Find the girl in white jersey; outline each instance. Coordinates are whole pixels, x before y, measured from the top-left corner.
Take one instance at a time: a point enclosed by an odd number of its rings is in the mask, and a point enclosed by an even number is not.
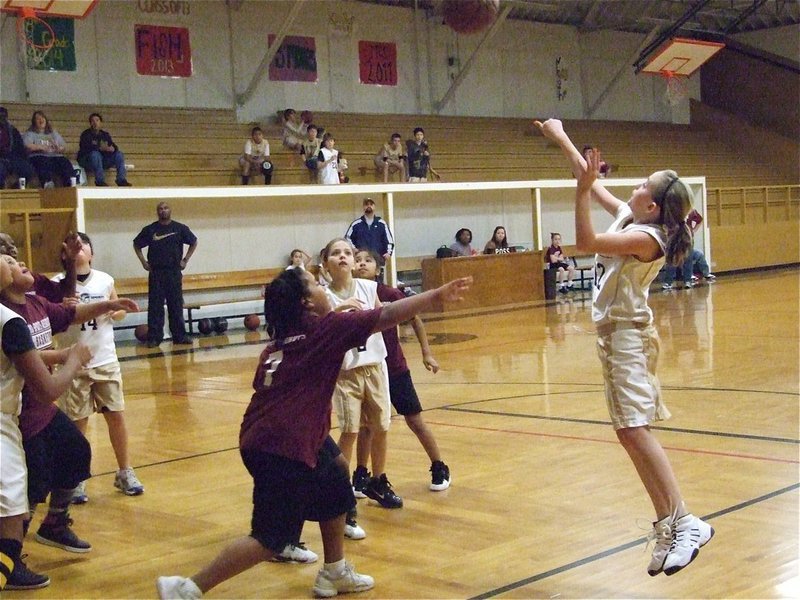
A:
[[[95,412],[102,413],[108,426],[109,436],[118,465],[114,486],[125,494],[131,496],[143,494],[144,489],[129,462],[128,449],[128,436],[124,413],[124,401],[120,365],[117,357],[114,339],[113,320],[119,320],[125,317],[125,311],[116,311],[79,325],[73,325],[59,337],[58,343],[61,348],[79,341],[91,348],[93,356],[91,362],[73,381],[71,387],[58,404],[85,437],[89,418]],[[84,233],[78,233],[83,247],[75,258],[77,275],[76,294],[78,302],[85,304],[118,299],[113,278],[104,272],[92,269],[93,247],[89,236]],[[72,504],[82,504],[88,502],[85,480],[74,491]],[[64,278],[64,273],[54,276],[53,281],[59,281]]]
[[[365,465],[358,465],[353,477],[356,496],[372,498],[386,508],[402,508],[402,499],[394,493],[385,473],[387,438],[391,415],[388,375],[385,362],[386,348],[381,334],[377,333],[370,336],[364,346],[352,349],[345,355],[333,398],[333,404],[339,420],[341,431],[339,445],[344,457],[349,464],[362,420],[372,433],[371,455],[373,471],[371,479]],[[328,243],[323,251],[322,258],[325,269],[332,279],[326,291],[334,311],[380,308],[376,282],[353,278],[352,272],[355,266],[353,245],[345,238],[337,238]]]
[[[598,333],[598,351],[603,369],[608,410],[619,440],[629,455],[649,495],[656,513],[652,537],[656,543],[648,569],[651,577],[661,573],[672,575],[689,564],[714,534],[713,528],[687,511],[674,473],[666,453],[648,426],[653,421],[669,418],[669,412],[661,400],[655,369],[658,357],[659,339],[652,322],[652,313],[647,303],[649,287],[666,260],[677,267],[691,248],[691,235],[684,221],[691,209],[690,190],[674,171],[658,171],[636,188],[627,203],[615,198],[597,181],[600,165],[599,153],[593,150],[585,160],[566,134],[560,121],[552,119],[534,123],[546,137],[558,144],[569,162],[578,181],[575,206],[576,240],[579,250],[596,253],[592,314]],[[596,233],[591,222],[590,203],[592,198],[616,218],[606,233]]]

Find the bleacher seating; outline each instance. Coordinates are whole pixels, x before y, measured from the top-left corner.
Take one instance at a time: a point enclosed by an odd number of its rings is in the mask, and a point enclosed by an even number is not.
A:
[[[376,182],[373,156],[394,130],[409,138],[414,127],[423,126],[433,154],[433,165],[446,181],[543,179],[570,177],[559,151],[533,131],[530,119],[401,115],[361,115],[342,113],[316,113],[314,120],[336,136],[338,148],[347,155],[351,183]],[[87,115],[96,110],[102,113],[105,126],[135,168],[129,178],[135,186],[185,186],[238,185],[238,159],[253,123],[238,124],[233,109],[174,109],[151,107],[52,105],[42,107],[74,154],[81,131],[88,126]],[[649,122],[570,121],[565,125],[577,144],[590,143],[600,148],[613,169],[612,177],[636,177],[670,165],[680,173],[706,176],[710,187],[795,183],[793,174],[755,157],[741,156],[747,149],[724,147],[705,128]],[[290,153],[280,144],[281,127],[273,116],[270,121],[260,124],[269,140],[275,169],[273,184],[307,184],[309,178],[300,158]],[[22,132],[27,127],[34,105],[7,103],[10,119]],[[746,162],[747,169],[731,168]]]

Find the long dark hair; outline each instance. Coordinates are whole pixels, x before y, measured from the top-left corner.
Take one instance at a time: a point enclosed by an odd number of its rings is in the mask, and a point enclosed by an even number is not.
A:
[[[491,241],[494,243],[496,248],[508,248],[508,237],[506,228],[503,226],[498,226],[494,229]],[[501,243],[496,238],[498,230],[502,230],[504,231],[505,235]]]
[[[281,339],[297,329],[306,310],[303,300],[309,296],[305,272],[299,269],[285,270],[266,287],[264,302],[264,313],[266,322],[267,333],[271,338]]]
[[[691,192],[687,185],[681,180],[676,172],[672,170],[665,170],[660,172],[654,183],[651,193],[653,200],[660,208],[660,217],[659,224],[665,228],[667,235],[666,250],[665,255],[667,263],[673,266],[681,266],[693,245],[691,232],[686,222],[687,217],[692,208],[691,199]]]

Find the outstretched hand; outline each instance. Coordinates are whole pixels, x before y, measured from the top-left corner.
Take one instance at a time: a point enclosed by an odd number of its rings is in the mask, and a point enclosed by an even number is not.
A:
[[[78,254],[82,248],[82,239],[75,233],[70,233],[69,235],[62,245],[63,252],[67,260],[74,262]]]
[[[547,138],[554,141],[565,134],[562,122],[560,120],[551,118],[543,122],[536,120],[533,121],[533,125]]]
[[[586,161],[586,168],[579,174],[577,187],[579,191],[585,191],[590,189],[599,176],[600,162],[601,162],[600,153],[596,148],[592,148],[591,152],[587,152]]]
[[[117,311],[138,312],[139,310],[138,304],[134,301],[128,298],[117,298],[119,299],[110,302],[109,308],[113,311]]]
[[[463,296],[470,288],[473,282],[473,277],[469,276],[453,280],[438,288],[439,297],[442,302],[459,302],[463,300]]]

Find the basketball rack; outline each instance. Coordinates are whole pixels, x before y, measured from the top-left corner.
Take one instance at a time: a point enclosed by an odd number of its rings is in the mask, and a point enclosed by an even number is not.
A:
[[[688,95],[688,78],[726,45],[723,43],[689,39],[676,37],[670,40],[656,51],[645,65],[641,67],[641,72],[663,77],[666,82],[666,89],[665,96],[668,103],[673,106],[680,104]]]

